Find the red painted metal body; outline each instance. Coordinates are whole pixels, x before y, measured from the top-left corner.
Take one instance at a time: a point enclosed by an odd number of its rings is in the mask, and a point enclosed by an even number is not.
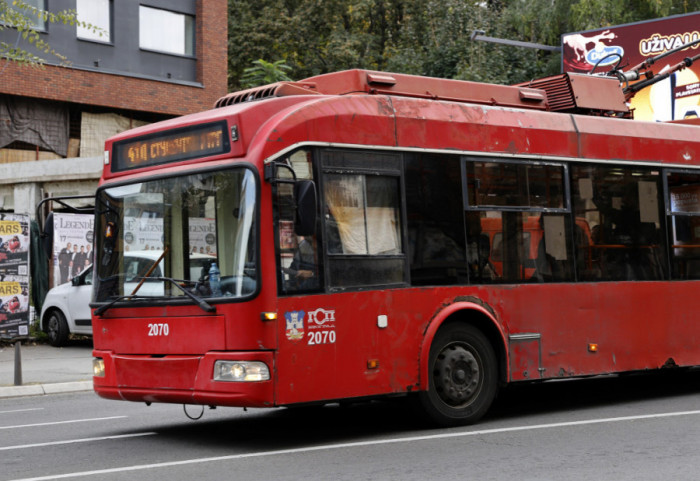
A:
[[[216,314],[206,314],[195,306],[115,307],[93,318],[95,355],[105,360],[105,378],[94,377],[95,390],[103,397],[136,401],[192,403],[241,406],[272,406],[409,392],[427,388],[427,360],[431,342],[440,324],[457,317],[478,324],[495,347],[504,382],[579,376],[658,368],[671,359],[678,366],[700,365],[700,302],[697,295],[700,281],[571,283],[398,288],[286,297],[278,296],[270,184],[261,181],[260,206],[261,293],[247,303],[218,303]],[[402,95],[392,95],[387,81],[362,83],[362,75],[388,75],[400,80],[392,88],[400,92],[402,75],[355,71],[329,78],[347,95],[330,95],[318,92],[242,102],[205,112],[144,127],[117,136],[107,142],[107,151],[115,140],[222,118],[237,128],[240,137],[229,154],[114,175],[106,164],[102,183],[162,175],[239,162],[251,164],[262,173],[264,163],[286,149],[305,143],[508,155],[567,160],[617,161],[694,166],[700,162],[699,126],[637,122],[625,119],[555,113],[539,107],[530,108],[538,92],[519,96],[517,88],[464,83],[461,88],[474,89],[472,100],[461,100],[453,84],[431,78],[430,87],[421,89],[421,79],[413,77]],[[286,339],[283,312],[334,309],[337,342],[313,347]],[[260,360],[271,366],[272,380],[254,383],[212,382],[213,363],[217,359]],[[147,337],[147,324],[168,321],[171,330],[167,338]],[[277,312],[277,320],[260,320],[263,312]],[[503,95],[504,104],[488,101],[491,95]],[[387,316],[387,327],[378,328],[378,316]],[[323,85],[322,77],[298,83]],[[589,352],[588,343],[598,344],[598,352]]]

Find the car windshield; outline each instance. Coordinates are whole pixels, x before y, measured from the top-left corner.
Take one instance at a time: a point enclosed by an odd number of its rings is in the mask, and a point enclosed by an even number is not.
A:
[[[168,278],[172,279],[197,297],[238,298],[255,293],[257,282],[255,222],[256,214],[256,183],[254,173],[245,167],[230,170],[192,174],[104,188],[98,191],[97,202],[94,300],[98,302],[112,301],[123,296],[188,298]]]

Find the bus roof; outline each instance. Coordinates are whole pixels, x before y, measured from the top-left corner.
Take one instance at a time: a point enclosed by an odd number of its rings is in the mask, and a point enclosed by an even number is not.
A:
[[[530,82],[525,85],[507,86],[362,70],[351,70],[315,76],[298,82],[283,82],[230,94],[220,99],[215,109],[157,123],[119,134],[107,140],[105,149],[112,154],[112,146],[118,143],[145,149],[155,148],[188,135],[188,129],[220,122],[230,149],[147,163],[124,169],[114,168],[114,157],[105,159],[103,181],[139,173],[157,166],[179,170],[201,161],[229,164],[231,158],[243,158],[255,150],[254,163],[266,161],[286,150],[302,144],[351,145],[372,148],[401,148],[574,159],[601,161],[623,161],[679,165],[698,165],[700,148],[697,119],[669,122],[632,121],[620,83],[617,78],[566,74]]]
[[[296,82],[281,82],[229,94],[216,101],[216,108],[268,98],[295,95],[341,95],[364,94],[385,95],[529,109],[579,113],[593,113],[629,117],[630,113],[618,80],[612,77],[602,77],[568,73],[527,83],[510,86],[355,69],[320,75]]]

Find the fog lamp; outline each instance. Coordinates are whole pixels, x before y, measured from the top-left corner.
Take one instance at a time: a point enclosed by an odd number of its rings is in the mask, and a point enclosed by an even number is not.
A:
[[[94,358],[93,361],[93,376],[98,377],[105,377],[105,367],[104,360],[100,358]]]
[[[215,381],[242,382],[246,382],[265,381],[270,379],[270,373],[266,364],[258,361],[226,361],[220,360],[215,362],[214,369],[214,375],[213,377]]]

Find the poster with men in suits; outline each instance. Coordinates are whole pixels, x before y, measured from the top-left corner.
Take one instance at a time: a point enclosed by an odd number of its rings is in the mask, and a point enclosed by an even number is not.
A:
[[[53,286],[59,285],[68,282],[92,264],[93,254],[92,250],[93,242],[93,234],[94,216],[87,214],[76,214],[54,213],[53,278]]]

